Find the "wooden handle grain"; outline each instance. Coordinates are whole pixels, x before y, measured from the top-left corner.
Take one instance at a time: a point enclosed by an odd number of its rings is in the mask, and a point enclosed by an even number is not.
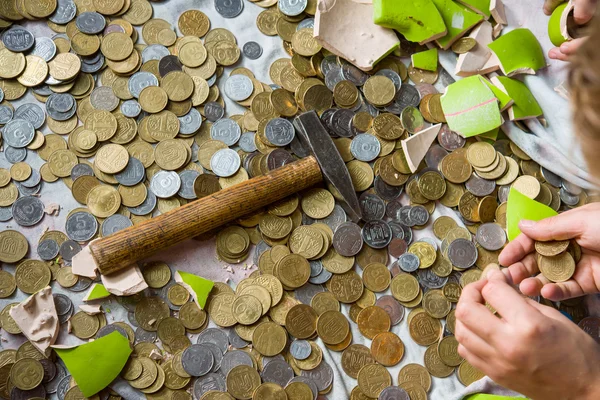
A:
[[[101,273],[107,275],[120,270],[161,250],[209,231],[304,189],[321,182],[323,178],[318,163],[314,157],[310,156],[277,169],[267,175],[254,178],[195,201],[134,226],[125,229],[95,241],[89,245],[91,253]]]

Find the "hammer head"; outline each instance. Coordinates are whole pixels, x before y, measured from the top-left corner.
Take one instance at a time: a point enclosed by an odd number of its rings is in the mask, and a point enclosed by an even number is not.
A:
[[[322,174],[327,181],[337,190],[342,197],[343,201],[342,206],[351,219],[356,222],[361,219],[362,215],[357,195],[354,189],[350,175],[344,162],[332,140],[315,111],[311,111],[302,114],[295,119],[294,123],[299,134],[300,140],[305,147],[309,149],[316,159],[321,169]]]

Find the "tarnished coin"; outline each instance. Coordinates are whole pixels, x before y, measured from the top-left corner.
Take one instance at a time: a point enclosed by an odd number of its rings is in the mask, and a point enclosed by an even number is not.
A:
[[[452,264],[457,267],[463,269],[467,269],[474,265],[478,255],[477,249],[473,242],[469,240],[461,238],[458,238],[451,243],[448,248],[448,257]]]
[[[502,227],[498,224],[494,223],[485,223],[480,226],[477,230],[476,237],[477,242],[486,250],[494,251],[499,250],[505,246],[506,240],[506,233]]]
[[[270,120],[267,124],[265,128],[265,135],[266,137],[272,145],[281,147],[289,145],[293,140],[295,136],[295,130],[291,122],[283,118],[275,118]]]
[[[243,0],[214,0],[214,5],[216,10],[219,14],[225,18],[234,18],[238,16],[243,10]]]
[[[357,225],[351,222],[346,222],[339,226],[334,234],[333,241],[333,246],[338,253],[343,256],[350,257],[359,253],[363,245],[363,238],[361,232],[361,228]]]
[[[263,52],[263,50],[261,46],[257,42],[251,41],[246,43],[245,43],[242,49],[244,55],[251,60],[256,60],[262,56]]]
[[[66,232],[70,239],[80,242],[85,242],[93,238],[98,230],[98,223],[95,217],[88,212],[80,211],[72,214],[66,219],[65,228]]]
[[[18,224],[22,226],[31,226],[35,225],[41,221],[44,215],[44,205],[39,198],[31,196],[25,196],[17,199],[12,206],[12,211],[13,217]]]
[[[103,221],[101,226],[101,230],[102,236],[107,236],[120,230],[124,229],[128,227],[133,226],[133,222],[125,216],[120,214],[114,214]]]

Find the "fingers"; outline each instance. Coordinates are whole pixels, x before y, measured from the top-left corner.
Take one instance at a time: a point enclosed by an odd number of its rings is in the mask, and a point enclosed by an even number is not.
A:
[[[555,309],[551,307],[538,303],[531,299],[527,298],[527,302],[533,307],[537,309],[539,312],[547,317],[562,321],[568,320],[564,315]]]
[[[521,260],[511,265],[506,269],[504,271],[511,279],[514,284],[520,284],[524,280],[533,276],[540,272],[537,263],[535,255],[532,253],[530,253]]]
[[[514,289],[507,283],[504,274],[498,271],[491,271],[488,277],[488,282],[482,290],[482,296],[504,319],[510,322],[517,321],[522,318],[527,318],[532,310],[528,305],[524,298]]]
[[[461,291],[460,301],[465,302],[474,303],[485,304],[485,301],[482,296],[481,293],[482,288],[484,287],[487,281],[485,280],[480,280],[469,284]]]
[[[572,210],[553,217],[548,218],[535,222],[536,221],[523,220],[519,223],[519,227],[522,233],[534,240],[540,241],[561,240],[576,238],[580,236],[587,228],[587,223],[586,219],[581,217],[580,213],[576,212],[578,210]]]
[[[490,344],[480,336],[472,331],[459,321],[457,319],[456,324],[456,334],[455,336],[460,345],[466,350],[482,358],[488,359],[492,357],[494,350]]]
[[[512,241],[508,243],[504,249],[499,256],[499,263],[504,266],[509,266],[521,260],[528,254],[534,251],[534,240],[524,234],[520,234],[519,236]]]
[[[568,61],[568,55],[564,54],[559,50],[561,49],[557,47],[551,49],[548,54],[549,58],[552,59],[564,61]]]
[[[522,281],[519,288],[522,293],[527,296],[537,296],[541,295],[541,291],[544,285],[550,283],[541,273],[535,277],[528,278]]]
[[[556,283],[550,283],[543,286],[540,293],[545,298],[552,301],[559,301],[575,297],[583,296],[584,292],[580,285],[576,281],[570,280],[566,282]]]
[[[473,366],[479,370],[489,376],[488,370],[490,369],[490,365],[489,358],[485,361],[480,357],[463,346],[459,344],[458,349],[458,354],[462,357]]]
[[[566,42],[562,44],[561,45],[559,49],[561,53],[565,54],[567,56],[571,56],[575,54],[579,48],[585,41],[588,37],[584,37],[582,38],[574,39],[570,41]]]
[[[597,2],[596,0],[575,0],[574,15],[574,20],[578,25],[582,25],[590,21],[594,15],[596,10]]]
[[[555,8],[562,3],[563,3],[563,0],[545,0],[543,9],[545,14],[547,15],[551,15]]]
[[[553,283],[546,283],[541,289],[541,295],[546,298],[553,301],[559,301],[588,294],[598,293],[599,289],[594,274],[594,267],[592,264],[593,257],[588,255],[584,255],[577,266],[574,276],[569,280],[565,282]]]

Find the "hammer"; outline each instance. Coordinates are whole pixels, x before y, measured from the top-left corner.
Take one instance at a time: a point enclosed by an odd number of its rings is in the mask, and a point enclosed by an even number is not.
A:
[[[361,209],[349,173],[343,160],[316,112],[312,111],[300,115],[294,122],[302,144],[311,151],[312,155],[274,170],[269,174],[251,179],[194,201],[137,225],[122,230],[94,241],[87,246],[100,272],[105,275],[119,271],[161,250],[193,237],[197,236],[258,210],[268,205],[312,186],[326,179],[339,193],[343,200],[342,205],[352,220],[356,222],[361,219]]]

